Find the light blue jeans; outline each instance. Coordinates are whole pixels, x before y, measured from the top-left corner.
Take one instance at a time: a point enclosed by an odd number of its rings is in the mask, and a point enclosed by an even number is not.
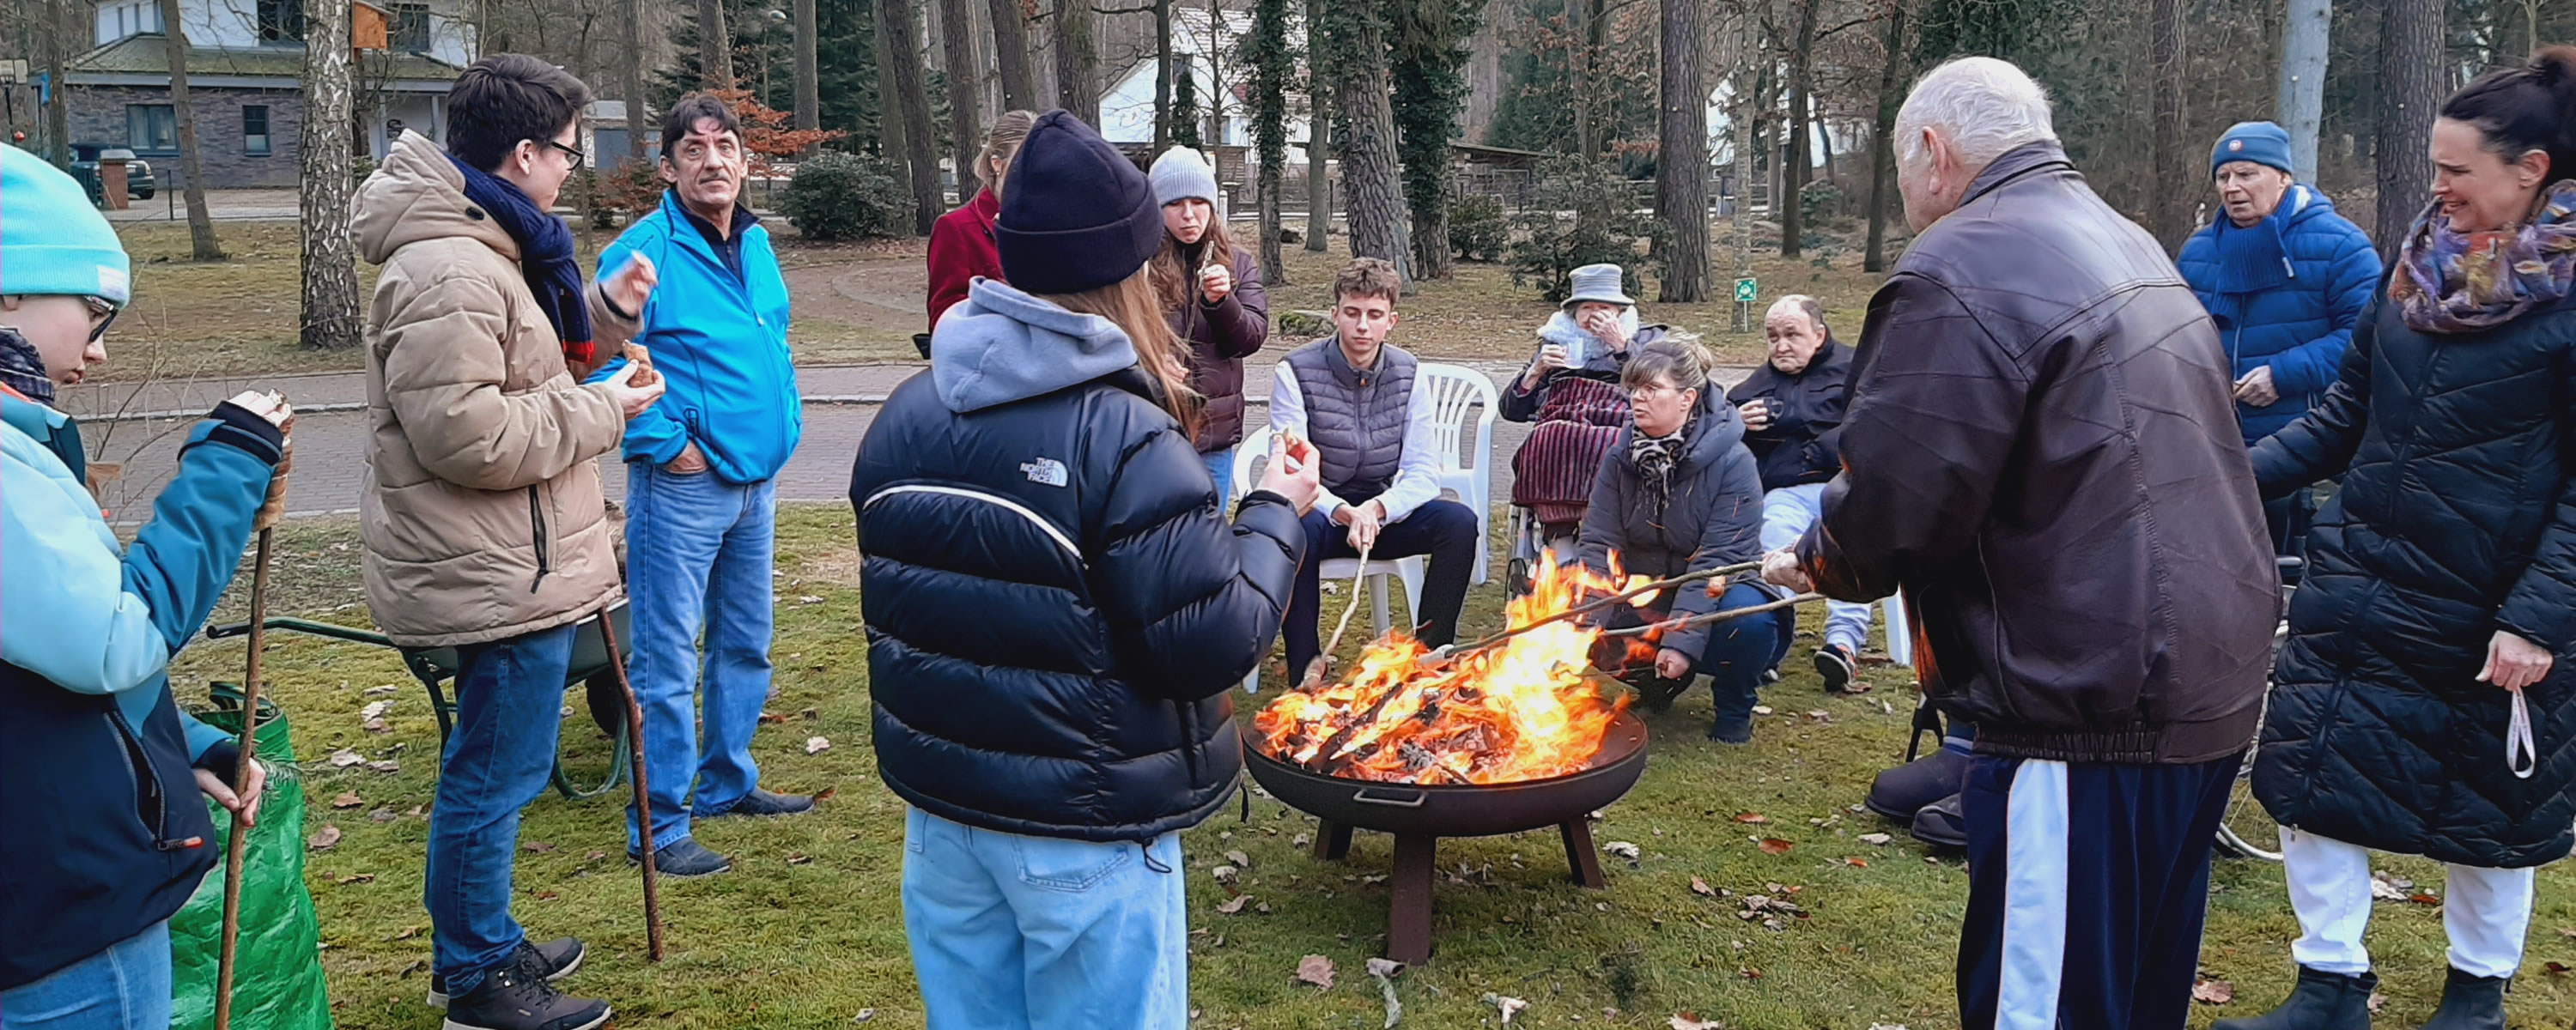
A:
[[[709,472],[680,475],[638,460],[628,465],[628,584],[633,637],[628,673],[644,715],[645,756],[652,810],[652,846],[657,850],[690,836],[690,816],[723,813],[758,785],[758,770],[749,749],[771,686],[775,483],[729,484]],[[629,849],[638,846],[637,817],[629,803]]]
[[[1219,510],[1230,515],[1229,505],[1232,501],[1232,481],[1235,449],[1230,447],[1220,451],[1201,454],[1214,481]]]
[[[1167,833],[1150,842],[1099,843],[1020,835],[973,828],[908,807],[901,889],[906,929],[930,1030],[1174,1030],[1187,1025],[1186,916],[1179,835]]]
[[[1821,516],[1821,496],[1826,484],[1804,484],[1767,491],[1764,497],[1760,543],[1766,552],[1792,547]],[[1842,646],[1854,657],[1861,652],[1871,621],[1871,604],[1828,601],[1825,642]]]
[[[165,1030],[171,1024],[173,985],[170,933],[167,921],[162,921],[98,953],[32,982],[0,992],[0,1028],[7,1030]]]

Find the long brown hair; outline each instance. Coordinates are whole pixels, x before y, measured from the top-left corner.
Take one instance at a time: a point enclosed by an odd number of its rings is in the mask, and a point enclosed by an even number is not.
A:
[[[1073,294],[1046,295],[1041,298],[1071,311],[1106,318],[1127,334],[1137,354],[1139,365],[1162,391],[1165,407],[1181,425],[1184,433],[1194,436],[1199,428],[1203,406],[1201,397],[1190,387],[1190,372],[1185,345],[1172,331],[1157,306],[1150,264],[1119,283]]]
[[[1196,290],[1198,269],[1217,264],[1233,272],[1236,250],[1222,218],[1218,216],[1215,205],[1211,204],[1211,220],[1199,244],[1196,264],[1185,267],[1184,246],[1167,230],[1163,233],[1161,249],[1148,265],[1153,292],[1163,312],[1184,310],[1191,302]]]
[[[1027,110],[1011,110],[998,115],[987,136],[985,146],[979,154],[973,173],[999,201],[1002,191],[1001,176],[995,174],[994,166],[999,165],[1004,173],[1039,116]]]

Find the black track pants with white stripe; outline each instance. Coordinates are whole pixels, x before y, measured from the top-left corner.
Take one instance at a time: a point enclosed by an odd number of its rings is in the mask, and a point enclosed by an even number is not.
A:
[[[2212,842],[2240,762],[2238,757],[2194,765],[2084,764],[1979,756],[1963,793],[1972,883],[1956,973],[1964,1029],[1974,1030],[2181,1030],[2187,1018],[2205,915]]]

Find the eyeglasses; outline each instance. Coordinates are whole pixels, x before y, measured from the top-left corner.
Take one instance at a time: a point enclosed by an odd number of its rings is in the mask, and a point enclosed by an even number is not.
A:
[[[92,321],[92,327],[87,340],[92,343],[99,341],[116,318],[121,309],[112,303],[101,298],[92,296],[83,298],[89,309]]]
[[[570,169],[577,171],[583,167],[585,160],[583,152],[576,148],[568,146],[552,140],[542,141],[544,146],[560,151],[565,155]],[[532,140],[529,142],[540,142]]]

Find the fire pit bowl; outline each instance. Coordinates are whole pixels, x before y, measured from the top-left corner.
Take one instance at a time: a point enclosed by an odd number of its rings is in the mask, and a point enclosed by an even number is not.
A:
[[[1553,826],[1559,829],[1576,884],[1596,889],[1607,887],[1587,823],[1588,814],[1625,796],[1643,774],[1648,752],[1645,725],[1632,713],[1621,712],[1611,724],[1593,761],[1580,772],[1546,779],[1494,784],[1411,785],[1338,778],[1289,764],[1255,746],[1246,747],[1252,777],[1279,800],[1321,820],[1313,854],[1332,862],[1346,858],[1353,828],[1385,831],[1395,835],[1387,957],[1414,966],[1430,958],[1431,899],[1437,838],[1510,834]]]

